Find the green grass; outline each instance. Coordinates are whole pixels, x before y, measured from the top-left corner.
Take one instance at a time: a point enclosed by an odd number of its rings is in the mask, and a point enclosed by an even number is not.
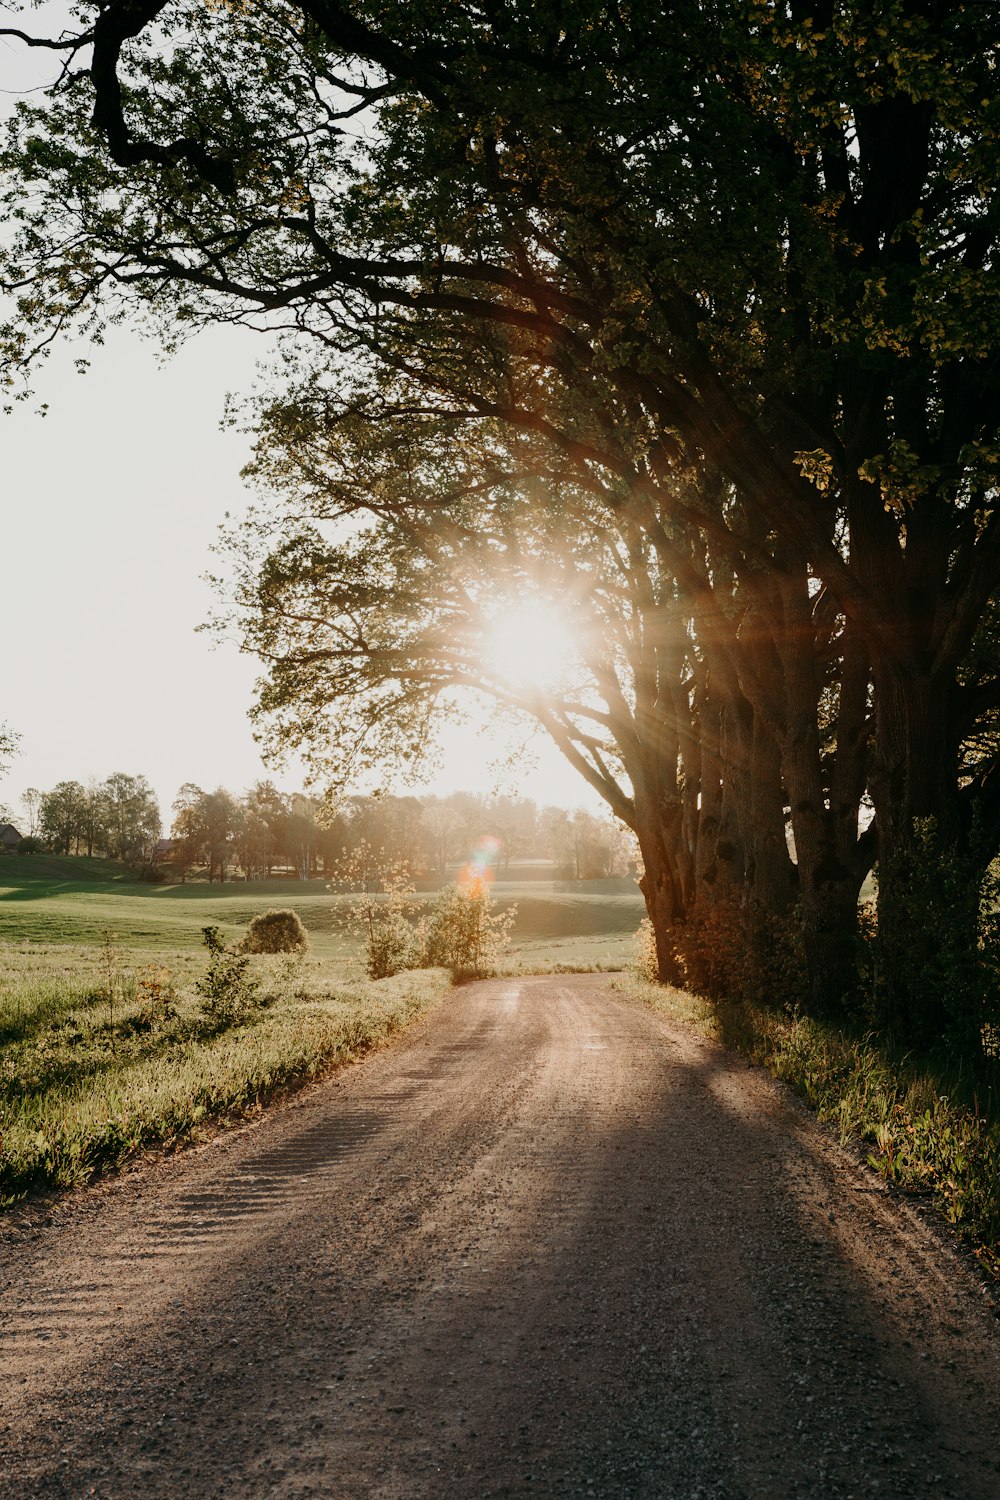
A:
[[[323,881],[301,882],[280,881],[215,884],[200,882],[171,885],[137,883],[128,871],[109,863],[68,856],[8,856],[0,859],[0,941],[86,945],[100,942],[104,929],[113,929],[128,948],[173,951],[200,948],[202,927],[218,924],[229,940],[240,934],[254,915],[275,905],[290,905],[299,911],[317,950],[331,957],[346,952],[342,936],[335,931],[332,914],[334,902]]]
[[[316,954],[347,961],[356,950],[338,923],[337,910],[348,898],[331,895],[324,880],[305,882],[278,880],[251,883],[151,885],[130,880],[127,871],[106,862],[59,856],[0,856],[0,943],[98,945],[105,930],[113,930],[130,951],[175,953],[200,949],[202,928],[214,923],[231,942],[241,935],[252,916],[273,906],[289,906],[297,911],[307,929]],[[532,880],[498,882],[493,891],[499,908],[517,903],[511,964],[520,969],[623,967],[630,959],[633,936],[645,911],[638,888],[624,881],[568,883]],[[422,894],[416,901],[432,901],[432,894]]]
[[[373,1047],[443,998],[449,982],[441,971],[408,974],[376,983],[363,979],[358,944],[337,921],[347,898],[332,896],[321,881],[164,885],[138,884],[125,869],[106,862],[54,855],[0,858],[0,1206],[39,1188],[75,1185],[120,1164],[145,1145],[178,1143],[214,1121],[252,1109],[278,1090]],[[510,973],[622,967],[628,960],[643,907],[638,891],[621,881],[572,886],[535,880],[500,883],[495,893],[499,906],[518,903],[513,949],[503,967]],[[216,924],[230,943],[239,940],[252,916],[277,905],[295,908],[309,932],[312,947],[305,959],[254,957],[250,962],[264,1002],[226,1026],[208,1014],[196,986],[208,965],[201,929]],[[107,932],[114,933],[114,1011],[107,1001],[108,975],[101,948]]]
[[[886,1180],[905,1191],[928,1195],[970,1246],[987,1274],[1000,1279],[1000,1067],[987,1063],[978,1081],[941,1058],[921,1058],[891,1049],[873,1035],[857,1035],[804,1017],[746,1004],[712,1004],[696,996],[630,976],[615,983],[664,1014],[721,1041],[784,1080],[823,1118],[836,1128],[842,1142],[863,1141],[869,1164]]]
[[[195,983],[205,970],[204,957],[194,953],[162,954],[153,965],[122,952],[113,964],[114,1006],[108,1005],[106,967],[97,948],[29,945],[0,951],[0,1206],[39,1188],[73,1186],[118,1165],[144,1146],[176,1143],[199,1132],[206,1123],[246,1113],[283,1088],[362,1054],[441,1001],[450,986],[444,971],[432,970],[378,982],[345,978],[342,966],[322,957],[253,957],[251,967],[259,986],[258,1000],[228,1024],[209,1013]]]
[[[502,962],[502,972],[513,975],[532,972],[611,971],[624,969],[634,960],[635,934],[646,911],[638,887],[617,881],[572,883],[536,882],[520,884],[498,882],[492,893],[499,909],[516,902],[517,912],[511,940],[511,951]]]

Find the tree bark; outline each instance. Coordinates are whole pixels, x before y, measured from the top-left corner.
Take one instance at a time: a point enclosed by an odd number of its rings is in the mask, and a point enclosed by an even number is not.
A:
[[[954,723],[949,682],[928,674],[904,673],[875,658],[877,711],[871,789],[879,837],[877,968],[878,994],[885,1021],[902,1040],[930,1046],[948,1038],[978,1046],[978,889],[983,870],[961,816]]]
[[[647,786],[638,784],[635,789],[636,833],[643,862],[643,874],[639,883],[654,934],[657,964],[657,977],[662,983],[680,984],[683,978],[676,954],[677,938],[686,916],[679,858],[680,806],[672,799],[659,796]]]

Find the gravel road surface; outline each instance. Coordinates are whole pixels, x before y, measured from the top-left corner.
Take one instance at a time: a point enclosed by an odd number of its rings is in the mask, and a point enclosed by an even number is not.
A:
[[[784,1496],[1000,1498],[1000,1337],[989,1303],[939,1231],[885,1191],[768,1077],[620,995],[599,975],[470,985],[389,1049],[194,1150],[144,1163],[116,1180],[0,1218],[0,1497],[331,1497],[342,1500],[478,1500],[488,1496],[782,1500]]]

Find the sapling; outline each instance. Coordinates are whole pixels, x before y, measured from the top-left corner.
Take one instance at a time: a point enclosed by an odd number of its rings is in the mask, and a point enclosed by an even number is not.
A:
[[[116,1051],[115,1034],[115,992],[120,983],[120,969],[117,942],[118,934],[106,927],[102,931],[101,964],[105,979],[105,993],[109,1010],[109,1028],[112,1052]]]
[[[248,956],[239,950],[228,948],[218,927],[213,925],[203,928],[204,941],[209,953],[208,969],[203,979],[196,982],[196,990],[206,998],[203,1009],[211,1018],[222,1025],[229,1025],[243,1018],[254,1005],[257,997],[257,982],[248,972],[250,961]]]

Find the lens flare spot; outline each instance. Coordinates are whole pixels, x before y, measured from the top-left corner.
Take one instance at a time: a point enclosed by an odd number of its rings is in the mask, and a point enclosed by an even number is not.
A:
[[[501,845],[500,839],[493,835],[485,835],[479,839],[469,860],[460,873],[459,884],[468,889],[485,889],[493,882],[499,861]]]

